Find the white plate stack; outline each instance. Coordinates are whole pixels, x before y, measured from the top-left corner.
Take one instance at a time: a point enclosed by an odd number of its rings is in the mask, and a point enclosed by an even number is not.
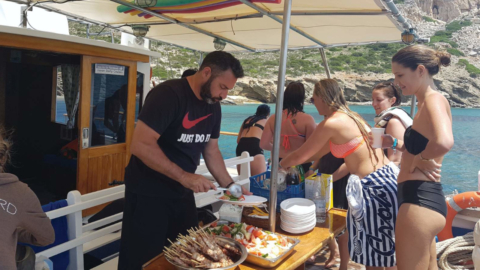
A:
[[[298,234],[307,232],[311,230],[316,226],[316,222],[315,205],[311,200],[302,198],[292,198],[284,201],[280,204],[281,212],[281,220],[280,227],[285,231],[291,233]]]

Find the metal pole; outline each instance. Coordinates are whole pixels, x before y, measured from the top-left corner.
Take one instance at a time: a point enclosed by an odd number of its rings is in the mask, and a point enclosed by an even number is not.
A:
[[[203,61],[203,52],[200,52],[200,54],[198,63],[198,67],[200,70],[200,67]]]
[[[90,39],[90,24],[87,24],[86,35],[87,35],[87,39]]]
[[[275,232],[276,222],[276,213],[277,191],[278,167],[280,144],[280,136],[283,106],[284,93],[286,69],[288,48],[292,0],[284,0],[284,11],[282,29],[281,54],[280,59],[277,90],[276,111],[276,116],[274,130],[274,135],[272,157],[272,162],[270,190],[269,213],[270,213],[269,218],[270,231]]]
[[[416,102],[416,96],[414,95],[412,95],[411,104],[411,114],[412,118],[413,118],[415,114]]]
[[[321,55],[323,63],[327,76],[328,79],[332,78],[331,77],[329,68],[327,60],[325,53],[324,48],[319,48]]]

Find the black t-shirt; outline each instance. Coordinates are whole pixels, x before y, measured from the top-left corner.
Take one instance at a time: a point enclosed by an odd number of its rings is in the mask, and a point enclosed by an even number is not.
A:
[[[150,91],[138,118],[147,125],[161,135],[157,142],[159,146],[171,161],[187,172],[194,173],[200,161],[200,156],[209,140],[220,138],[221,108],[219,103],[209,104],[197,98],[186,79],[165,81]],[[128,190],[138,194],[166,197],[183,197],[188,191],[180,183],[148,167],[133,154],[125,171],[125,183]]]

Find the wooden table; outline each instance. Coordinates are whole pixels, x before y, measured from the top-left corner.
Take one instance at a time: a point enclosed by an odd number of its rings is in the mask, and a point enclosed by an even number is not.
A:
[[[278,233],[300,239],[300,243],[295,247],[294,251],[275,268],[270,269],[285,270],[291,270],[304,269],[304,264],[308,259],[310,257],[316,253],[327,244],[329,239],[339,234],[346,226],[346,210],[332,209],[328,212],[328,216],[326,222],[322,224],[318,224],[312,231],[300,235],[287,233],[280,229],[277,230]],[[144,265],[142,269],[149,270],[175,270],[175,267],[166,260],[162,253]],[[237,270],[267,269],[245,262],[233,269]]]

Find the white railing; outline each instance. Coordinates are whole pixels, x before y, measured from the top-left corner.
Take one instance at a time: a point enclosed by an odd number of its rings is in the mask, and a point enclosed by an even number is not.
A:
[[[70,263],[68,267],[69,270],[79,270],[84,269],[83,254],[90,251],[120,239],[120,232],[122,224],[118,223],[109,226],[93,232],[93,230],[122,219],[124,213],[119,213],[85,225],[82,224],[82,210],[90,208],[116,200],[124,197],[125,185],[115,187],[82,195],[79,191],[75,190],[68,193],[67,198],[68,206],[62,208],[47,212],[47,216],[51,219],[66,216],[68,227],[68,236],[70,240],[66,242],[41,252],[36,255],[38,260],[42,258],[48,258],[69,250]],[[225,166],[230,167],[240,165],[241,167],[239,175],[233,177],[236,182],[244,186],[249,188],[250,166],[250,162],[254,159],[245,151],[241,156],[225,160]],[[212,190],[208,192],[195,194],[196,205],[199,207],[219,201],[214,196],[220,192]],[[201,164],[196,171],[197,174],[208,174],[208,170],[205,164]]]

